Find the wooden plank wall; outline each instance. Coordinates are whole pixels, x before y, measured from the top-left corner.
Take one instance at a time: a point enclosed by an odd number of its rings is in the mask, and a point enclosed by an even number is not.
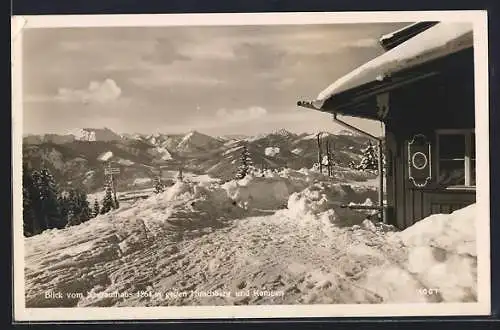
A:
[[[408,180],[407,142],[415,134],[420,133],[426,135],[431,142],[435,151],[435,130],[446,128],[474,128],[473,52],[468,50],[456,55],[449,61],[447,70],[436,76],[416,83],[406,88],[391,92],[389,99],[389,115],[386,121],[386,136],[387,156],[391,156],[391,175],[387,177],[387,197],[389,206],[395,209],[392,215],[388,218],[388,222],[401,229],[405,228],[433,213],[448,213],[475,202],[475,191],[451,191],[439,186],[435,180],[427,187],[423,189],[414,187]],[[436,155],[433,153],[433,177],[436,178]],[[435,69],[441,70],[442,66]]]

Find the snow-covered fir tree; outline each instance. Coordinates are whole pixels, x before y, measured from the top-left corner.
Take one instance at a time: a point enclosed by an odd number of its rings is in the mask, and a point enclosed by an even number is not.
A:
[[[378,153],[375,146],[370,141],[367,147],[362,150],[362,158],[358,166],[358,169],[363,170],[369,170],[376,171],[378,168]]]
[[[93,207],[93,217],[97,217],[99,215],[100,211],[100,207],[99,203],[97,199],[95,199]]]
[[[76,193],[76,203],[78,215],[80,219],[81,222],[85,222],[91,219],[92,215],[92,212],[89,203],[87,199],[87,194],[82,190],[77,190]]]
[[[81,189],[70,189],[66,191],[60,191],[53,176],[47,168],[43,168],[39,171],[23,166],[23,223],[25,236],[30,236],[38,234],[46,229],[57,228],[61,229],[67,226],[77,224],[89,220],[91,216],[91,211],[87,199],[86,193]]]
[[[237,173],[235,178],[238,180],[245,178],[248,173],[249,175],[250,169],[253,164],[250,154],[247,147],[245,146],[244,145],[242,153],[240,157],[240,163],[238,168]]]
[[[165,187],[160,177],[156,177],[154,181],[154,191],[157,195],[165,190]]]
[[[87,200],[87,195],[83,190],[77,189],[70,189],[68,193],[68,197],[63,197],[61,204],[61,208],[64,208],[65,210],[67,222],[66,226],[70,226],[77,225],[84,222],[88,221],[92,216],[92,212],[89,204]]]
[[[357,169],[358,167],[358,166],[355,162],[351,160],[348,164],[348,167],[351,169]]]
[[[81,221],[78,215],[77,216],[71,208],[68,212],[67,218],[68,218],[66,226],[67,227],[73,226],[81,224]]]
[[[105,214],[109,212],[113,209],[115,208],[115,203],[112,190],[111,185],[108,181],[105,188],[105,194],[102,201],[101,214]]]

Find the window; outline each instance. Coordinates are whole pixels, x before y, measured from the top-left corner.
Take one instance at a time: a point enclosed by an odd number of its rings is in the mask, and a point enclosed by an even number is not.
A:
[[[438,183],[444,186],[450,187],[465,186],[475,186],[476,182],[475,177],[476,166],[475,147],[475,135],[473,130],[463,131],[453,130],[455,131],[439,131],[437,135],[438,165]]]

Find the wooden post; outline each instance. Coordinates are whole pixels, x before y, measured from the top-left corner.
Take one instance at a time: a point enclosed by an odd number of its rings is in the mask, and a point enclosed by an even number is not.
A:
[[[384,223],[385,223],[385,219],[384,194],[384,181],[383,160],[383,143],[382,139],[379,139],[378,144],[378,158],[379,190],[378,198],[379,200],[379,206],[381,207],[380,216],[380,221]]]
[[[162,181],[162,173],[161,164],[158,169],[158,183],[160,186],[161,187],[163,186]]]
[[[329,144],[328,156],[329,160],[328,158],[330,169],[330,176],[333,176],[333,161],[332,146],[333,145]]]
[[[322,153],[321,142],[320,137],[321,133],[320,131],[317,135],[318,154],[318,161],[319,169],[320,173],[323,173],[322,168]]]
[[[329,140],[327,137],[325,144],[326,153],[327,161],[327,175],[330,176],[331,174],[330,161],[330,155]]]
[[[330,160],[332,164],[332,176],[334,176],[333,170],[334,162],[335,164],[334,160],[335,144],[336,143],[332,143],[332,148],[330,154]]]

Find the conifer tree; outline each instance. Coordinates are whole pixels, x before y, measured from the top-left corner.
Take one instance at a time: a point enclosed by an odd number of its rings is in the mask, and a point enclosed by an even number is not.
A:
[[[87,200],[87,194],[82,190],[78,190],[76,195],[77,199],[78,211],[79,211],[78,216],[79,217],[81,222],[85,222],[89,220],[92,217],[91,214],[92,213],[90,208],[89,203]]]
[[[68,211],[70,210],[74,213],[79,213],[77,203],[78,203],[75,189],[69,189],[68,193],[67,202],[68,206]]]
[[[50,172],[45,168],[43,168],[37,177],[36,186],[37,184],[40,194],[41,209],[41,213],[42,222],[44,229],[53,228],[63,228],[65,224],[61,217],[58,200],[58,194],[57,187],[55,183],[54,179]]]
[[[67,223],[66,225],[67,227],[77,225],[81,223],[81,221],[79,217],[75,214],[73,209],[69,209],[67,217]]]
[[[249,171],[252,165],[253,165],[250,154],[247,147],[245,146],[244,145],[242,153],[240,157],[240,164],[237,171],[236,178],[238,180],[245,178],[248,173],[249,175]]]
[[[30,170],[26,167],[23,173],[23,217],[24,231],[26,236],[35,235],[46,229],[56,228],[60,229],[69,226],[81,223],[90,219],[90,209],[87,200],[86,194],[83,190],[75,189],[60,192],[53,177],[48,169],[44,168],[40,171]]]
[[[378,157],[376,149],[374,145],[370,141],[367,147],[361,151],[363,155],[358,168],[358,169],[363,170],[377,170],[378,168]]]
[[[33,210],[31,204],[31,197],[29,196],[28,189],[24,187],[23,188],[23,230],[24,236],[32,236],[34,233],[34,217]]]
[[[48,228],[43,215],[42,204],[42,200],[40,194],[40,174],[38,170],[32,170],[30,175],[31,185],[26,188],[30,189],[31,204],[34,212],[35,219],[38,229],[37,234]]]
[[[109,181],[106,185],[105,190],[105,195],[102,202],[101,214],[103,214],[107,213],[112,210],[115,206],[115,204],[113,196],[111,187],[109,183]]]
[[[161,180],[161,178],[157,177],[154,182],[154,191],[157,195],[158,194],[164,191],[164,185]]]
[[[58,198],[58,202],[60,207],[61,223],[65,222],[67,223],[68,218],[68,214],[70,210],[70,202],[67,196],[66,197],[66,192],[64,192],[60,194]]]
[[[22,181],[23,187],[23,230],[25,236],[30,236],[38,234],[40,232],[39,223],[37,217],[35,213],[35,206],[37,201],[37,197],[34,191],[34,185],[31,173],[27,166],[23,166],[23,177]]]
[[[100,211],[100,207],[99,203],[97,199],[95,199],[93,209],[93,217],[97,217],[99,215]]]

